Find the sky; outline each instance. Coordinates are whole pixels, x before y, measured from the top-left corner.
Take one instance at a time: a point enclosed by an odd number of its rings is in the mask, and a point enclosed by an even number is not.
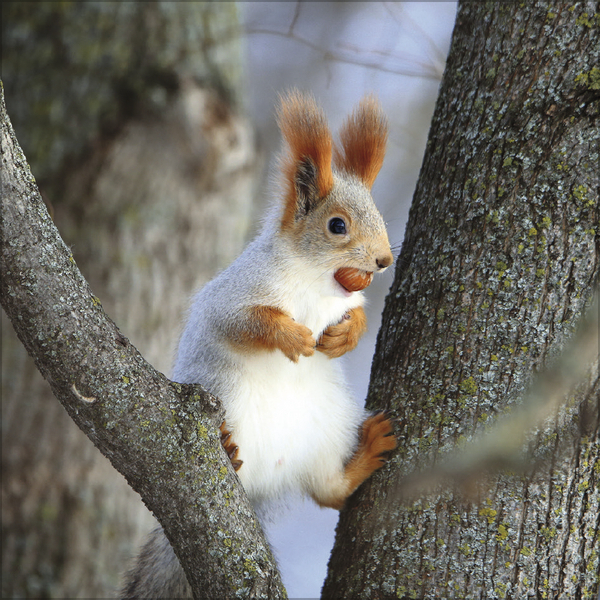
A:
[[[373,195],[387,223],[391,243],[397,254],[400,249],[412,196],[420,168],[428,130],[449,46],[456,13],[456,2],[246,2],[241,4],[244,27],[245,85],[248,92],[247,110],[257,129],[259,140],[267,156],[272,158],[280,143],[274,117],[278,94],[292,87],[313,93],[327,114],[333,132],[337,129],[356,103],[367,93],[377,94],[390,121],[390,134],[386,159],[373,189]],[[319,598],[338,517],[337,511],[319,508],[311,500],[291,499],[288,506],[275,512],[266,527],[290,598]],[[371,363],[384,299],[393,279],[393,267],[376,278],[367,291],[369,330],[356,349],[345,358],[348,378],[357,402],[363,403],[367,390]],[[266,162],[264,197],[268,196],[269,161]]]

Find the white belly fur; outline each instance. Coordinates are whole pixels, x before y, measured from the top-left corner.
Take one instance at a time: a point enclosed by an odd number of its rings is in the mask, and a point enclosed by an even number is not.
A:
[[[238,474],[251,499],[256,502],[275,497],[294,490],[309,493],[326,485],[327,480],[339,474],[354,448],[363,413],[347,390],[339,360],[332,360],[317,351],[313,357],[301,357],[298,363],[293,363],[280,352],[276,351],[241,357],[239,378],[230,397],[222,397],[227,413],[226,417],[240,451],[239,457],[243,462]]]
[[[342,479],[344,463],[350,458],[358,439],[358,431],[364,415],[348,391],[340,359],[331,359],[319,351],[310,357],[301,356],[297,363],[292,362],[279,350],[238,351],[225,340],[216,340],[206,333],[213,331],[205,319],[226,322],[235,316],[235,307],[231,309],[231,299],[236,297],[236,286],[244,284],[242,274],[250,270],[243,261],[250,260],[243,255],[226,277],[217,278],[197,295],[181,344],[175,371],[178,382],[200,381],[220,398],[226,410],[226,421],[243,462],[238,474],[252,502],[256,505],[293,491],[310,494],[316,490],[326,495]],[[362,292],[344,293],[333,277],[316,268],[313,273],[301,265],[288,264],[275,278],[276,286],[262,286],[270,292],[256,302],[280,308],[301,324],[309,328],[317,339],[328,326],[339,322],[348,310],[364,305]],[[247,306],[240,302],[239,311]]]
[[[221,397],[226,409],[226,417],[240,451],[239,457],[243,462],[238,474],[250,498],[255,502],[278,497],[291,490],[310,494],[314,490],[328,489],[330,480],[340,477],[345,462],[350,458],[358,438],[358,430],[364,415],[347,388],[340,359],[331,359],[319,351],[309,358],[301,356],[295,364],[277,350],[272,352],[260,352],[253,355],[238,355],[234,361],[239,365],[238,380],[231,388],[231,397]],[[340,321],[345,312],[364,303],[363,294],[357,293],[347,296],[339,292],[333,279],[320,282],[316,277],[306,294],[292,293],[281,298],[280,303],[296,321],[310,328],[317,339],[326,327]],[[301,290],[304,278],[288,282],[284,290]]]

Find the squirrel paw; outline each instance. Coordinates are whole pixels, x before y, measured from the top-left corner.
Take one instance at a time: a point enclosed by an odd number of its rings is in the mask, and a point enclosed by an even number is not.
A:
[[[220,427],[221,435],[221,444],[227,453],[230,460],[235,471],[239,470],[243,463],[242,460],[237,459],[239,452],[239,448],[232,439],[232,434],[226,427],[226,421],[223,421]]]
[[[277,340],[277,346],[292,362],[297,362],[300,356],[313,356],[316,345],[312,332],[309,328],[295,321],[290,317],[281,318],[280,325],[280,334]]]
[[[319,490],[312,495],[319,505],[336,509],[341,509],[350,495],[375,471],[383,466],[387,459],[387,454],[397,447],[397,442],[393,432],[393,421],[388,420],[386,412],[381,412],[365,420],[363,424],[358,447],[351,459],[345,468],[342,477],[343,485],[332,485],[325,490]]]
[[[297,362],[300,356],[313,356],[315,349],[316,343],[311,330],[305,326],[295,321],[291,316],[280,309],[275,307],[259,305],[252,308],[249,313],[251,325],[253,330],[251,335],[241,339],[243,345],[248,347],[261,348],[271,351],[279,350],[293,362]]]
[[[373,471],[381,467],[387,461],[387,453],[395,449],[397,445],[397,441],[393,431],[392,422],[388,419],[385,410],[369,418],[363,423],[359,449],[365,453],[367,460],[372,467]]]
[[[359,445],[353,457],[346,467],[345,473],[348,483],[349,495],[375,471],[383,466],[387,459],[387,454],[396,448],[397,441],[393,431],[392,421],[387,418],[386,412],[381,412],[365,420],[363,424]]]
[[[347,312],[340,323],[331,326],[326,329],[321,336],[317,345],[317,350],[324,353],[330,358],[337,358],[350,351],[355,348],[360,338],[366,330],[366,317],[363,309],[360,306]]]

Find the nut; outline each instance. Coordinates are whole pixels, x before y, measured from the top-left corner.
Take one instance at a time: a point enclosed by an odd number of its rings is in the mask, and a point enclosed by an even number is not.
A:
[[[373,278],[373,273],[355,268],[344,267],[339,269],[334,273],[334,277],[338,283],[348,291],[352,292],[361,290],[369,286]]]

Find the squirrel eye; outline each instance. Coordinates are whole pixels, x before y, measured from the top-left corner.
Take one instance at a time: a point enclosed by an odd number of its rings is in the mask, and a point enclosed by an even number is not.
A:
[[[346,234],[346,224],[344,220],[338,217],[333,217],[328,223],[328,228],[331,233],[336,234]]]

